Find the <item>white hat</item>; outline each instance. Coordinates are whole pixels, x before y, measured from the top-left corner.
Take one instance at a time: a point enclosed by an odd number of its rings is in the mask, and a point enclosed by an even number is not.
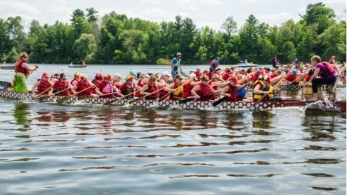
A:
[[[150,76],[148,74],[144,74],[143,77],[145,77],[149,78]]]
[[[121,75],[117,73],[116,75],[115,73],[115,76],[121,78]]]
[[[177,54],[177,56],[181,56],[182,55],[179,51]]]
[[[168,71],[164,71],[162,74],[162,76],[170,76],[170,73]]]
[[[192,72],[189,76],[189,78],[196,78],[196,75],[193,73]]]

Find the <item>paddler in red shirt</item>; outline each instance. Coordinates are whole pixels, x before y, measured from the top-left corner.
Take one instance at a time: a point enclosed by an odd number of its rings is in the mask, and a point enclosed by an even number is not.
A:
[[[118,88],[113,85],[111,75],[109,74],[105,74],[104,77],[103,81],[99,82],[96,87],[95,90],[95,91],[99,96],[101,98],[114,98],[116,93],[119,96],[117,97],[121,97],[123,96],[118,89]],[[105,95],[106,94],[108,95]]]
[[[208,84],[209,82],[209,80],[207,76],[202,76],[200,79],[201,83],[193,88],[192,91],[191,90],[193,96],[201,101],[209,101],[213,99],[214,97],[213,95],[216,91]]]
[[[187,82],[183,87],[183,93],[181,97],[181,98],[185,99],[185,98],[193,96],[191,92],[193,88],[197,85],[202,84],[200,83],[202,82],[197,79],[195,74],[193,73],[191,74],[190,74],[188,79],[190,80],[188,81]]]
[[[51,87],[55,84],[49,80],[50,78],[48,74],[49,73],[44,72],[41,78],[33,85],[32,90],[32,94],[35,98],[36,97],[39,95],[52,95],[53,87]],[[37,88],[37,95],[35,95],[35,92]]]
[[[137,84],[132,81],[134,80],[133,76],[129,75],[125,78],[125,80],[126,82],[122,84],[119,88],[119,90],[123,95],[130,95],[129,96],[126,97],[128,98],[132,98],[134,97],[134,92],[138,90],[142,90],[141,89]],[[128,94],[133,94],[133,95],[131,95]]]

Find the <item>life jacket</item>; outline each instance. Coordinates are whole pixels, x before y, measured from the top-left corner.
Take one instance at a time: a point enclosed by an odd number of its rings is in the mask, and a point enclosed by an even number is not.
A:
[[[202,72],[200,71],[195,71],[194,73],[198,79],[202,76]]]
[[[258,80],[254,83],[253,88],[258,84],[262,85],[261,86],[262,91],[271,91],[271,93],[266,96],[268,97],[263,98],[262,102],[263,101],[265,101],[269,99],[274,97],[273,90],[272,86],[270,85],[266,86],[262,80]],[[255,102],[263,97],[263,94],[254,94],[254,91],[253,93],[253,98],[254,102]]]
[[[197,91],[197,93],[200,97],[200,100],[203,101],[208,101],[212,99],[213,97],[213,90],[209,85],[207,86],[201,83],[200,85],[199,83],[200,89],[201,90]]]
[[[196,86],[194,86],[189,83],[189,84],[184,85],[183,88],[183,93],[181,97],[184,98],[188,98],[186,97],[192,96],[192,92],[191,94],[192,89]]]
[[[15,72],[17,73],[21,73],[25,75],[26,77],[26,79],[29,75],[29,70],[25,68],[21,67],[23,66],[21,65],[27,61],[21,60],[20,60],[16,63],[15,68]]]
[[[153,93],[150,95],[145,98],[147,99],[156,99],[158,96],[158,92],[154,93],[152,92],[158,91],[157,90],[157,88],[155,84],[156,83],[149,85],[148,83],[148,90],[145,92],[149,93]]]
[[[177,86],[175,82],[174,86],[174,90],[175,89],[177,90],[173,93],[172,94],[170,97],[170,100],[175,100],[180,99],[183,93],[183,86]]]
[[[46,89],[47,91],[44,93],[42,94],[48,94],[50,90],[47,90],[49,88],[50,87],[51,87],[50,83],[47,81],[42,80],[44,79],[40,79],[39,83],[40,82],[37,88],[38,94],[40,94],[45,91]]]
[[[319,76],[322,77],[326,78],[327,77],[328,77],[332,74],[336,72],[332,65],[327,62],[321,62],[321,65],[322,63],[325,67],[325,71],[322,71],[322,69],[319,73]]]
[[[232,76],[232,73],[224,73],[222,76],[223,81],[224,80],[228,80],[228,78]]]
[[[69,90],[65,90],[66,89],[67,89],[69,85],[68,81],[61,81],[59,80],[55,82],[54,85],[54,90],[56,90],[58,92],[64,90],[66,91],[61,92],[55,95],[60,96],[66,96],[70,95],[70,91]]]
[[[142,79],[140,79],[137,84],[141,89],[145,84],[142,84],[141,80],[142,82]],[[140,97],[141,96],[140,91],[137,91],[135,94],[136,97]]]
[[[236,87],[229,84],[228,83],[229,89],[227,92],[228,94],[232,94],[231,95],[226,101],[231,102],[237,101],[238,100],[237,93],[235,93],[236,89]]]
[[[86,90],[78,94],[76,95],[78,96],[87,96],[92,94],[92,90],[91,89],[85,90],[86,89],[92,86],[90,84],[89,82],[78,81],[77,85],[77,89],[76,92],[81,92],[79,91]]]
[[[124,95],[127,95],[133,93],[134,91],[134,85],[132,82],[130,85],[126,83],[123,83],[121,87],[120,88],[124,90],[120,92]]]
[[[104,94],[113,93],[113,87],[110,83],[106,83],[107,82],[101,81],[105,83],[105,86],[102,90],[101,88],[101,92]]]

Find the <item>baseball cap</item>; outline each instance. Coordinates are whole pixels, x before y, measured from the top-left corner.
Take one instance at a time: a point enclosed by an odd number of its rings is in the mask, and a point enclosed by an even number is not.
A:
[[[109,74],[105,74],[104,76],[104,80],[111,80],[111,75]],[[102,75],[101,74],[101,76],[102,76]]]
[[[166,71],[165,70],[162,74],[162,76],[170,76],[170,73]]]
[[[296,71],[295,69],[291,71],[293,74],[297,74],[297,69]]]
[[[238,84],[238,81],[236,77],[232,76],[229,78],[229,81],[231,81],[235,83],[236,84]]]
[[[49,74],[46,72],[45,71],[42,75],[42,77],[49,77]]]

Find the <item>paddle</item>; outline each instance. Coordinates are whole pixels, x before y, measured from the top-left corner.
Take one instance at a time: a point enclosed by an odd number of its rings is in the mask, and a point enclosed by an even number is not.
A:
[[[35,99],[39,99],[37,98],[39,97],[48,91],[52,89],[53,86],[52,86],[48,88],[41,93],[37,95],[38,96],[33,98]]]
[[[129,100],[129,104],[133,104],[135,102],[139,100],[142,100],[149,96],[158,92],[164,89],[165,88],[162,88],[158,90],[144,96],[142,96],[136,99],[134,99],[130,101]]]
[[[104,105],[108,105],[112,104],[112,103],[120,100],[130,96],[140,91],[140,90],[133,92],[124,96],[120,98],[117,97],[112,100],[111,100],[108,102],[104,103]]]
[[[185,103],[193,101],[197,99],[198,98],[192,97],[191,98],[187,98],[185,99],[179,100],[179,104],[185,104]],[[222,91],[218,91],[211,93],[201,96],[200,98],[203,97],[207,97],[212,95],[216,93],[220,93]]]
[[[4,81],[0,81],[0,90],[7,90],[9,86],[10,88],[11,84],[12,83]]]
[[[229,98],[229,96],[225,96],[220,99],[212,103],[214,104],[212,104],[214,108],[215,107],[217,106]],[[244,89],[248,84],[248,82],[245,86],[237,90],[230,94],[231,95],[235,94],[236,93],[242,89]],[[248,90],[247,88],[246,92]]]
[[[276,87],[277,89],[280,85],[283,79],[284,81],[284,79],[283,77],[273,88],[273,90],[276,90]],[[268,97],[268,94],[264,94],[256,103],[258,103],[262,101],[267,95]],[[271,92],[273,91],[268,91]]]
[[[193,78],[192,78],[188,80],[184,83],[179,86],[174,92],[170,92],[165,95],[158,100],[160,102],[164,100],[173,93],[175,93],[178,89],[180,87],[185,85],[189,83]]]
[[[85,89],[80,91],[80,92],[77,93],[72,95],[61,98],[56,100],[56,102],[61,103],[62,103],[67,100],[72,98],[74,96],[80,93],[90,89],[91,88],[93,87],[89,87]]]
[[[60,91],[52,94],[51,95],[47,95],[43,97],[41,97],[40,96],[39,101],[41,101],[50,97],[51,96],[53,96],[60,93],[65,91],[69,89],[70,88],[66,88],[66,89]]]

